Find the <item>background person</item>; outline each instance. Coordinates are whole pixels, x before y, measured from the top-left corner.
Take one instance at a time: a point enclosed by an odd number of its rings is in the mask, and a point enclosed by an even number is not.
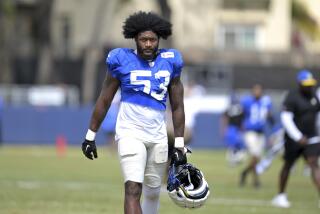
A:
[[[272,108],[272,105],[270,97],[263,94],[263,87],[259,84],[257,84],[252,87],[252,94],[246,97],[242,100],[242,104],[244,111],[244,124],[243,122],[244,130],[244,138],[245,144],[247,148],[248,153],[251,157],[248,166],[242,171],[240,179],[240,186],[245,185],[248,173],[252,173],[253,177],[253,184],[256,188],[260,187],[260,181],[258,175],[256,171],[256,166],[263,154],[265,146],[266,139],[265,134],[265,129],[268,123],[274,124],[274,120],[271,112]]]
[[[230,166],[234,166],[240,163],[244,159],[245,155],[245,147],[243,137],[243,131],[242,126],[244,117],[244,113],[243,108],[240,103],[238,98],[234,95],[232,95],[229,107],[227,109],[222,116],[222,123],[221,125],[223,138],[227,147],[226,158],[230,165]]]
[[[318,98],[315,93],[315,87],[317,82],[313,77],[311,72],[307,70],[302,70],[297,75],[298,89],[292,90],[287,94],[283,104],[283,109],[281,113],[281,121],[285,131],[285,142],[284,163],[280,172],[279,187],[278,195],[273,198],[272,203],[274,206],[286,208],[290,207],[291,203],[288,201],[286,193],[285,193],[290,172],[290,170],[298,158],[302,155],[310,167],[311,171],[312,179],[320,195],[320,172],[318,160],[320,153],[320,138],[317,130],[316,119],[320,109],[320,103]]]

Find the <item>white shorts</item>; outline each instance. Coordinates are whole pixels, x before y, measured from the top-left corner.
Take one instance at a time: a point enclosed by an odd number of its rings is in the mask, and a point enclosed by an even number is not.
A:
[[[158,143],[144,142],[140,140],[132,138],[123,138],[118,141],[118,153],[121,167],[124,178],[124,182],[128,181],[132,181],[144,184],[152,188],[161,186],[162,177],[166,168],[168,157],[168,146],[167,141],[163,141],[163,143]]]
[[[265,143],[265,137],[263,133],[259,133],[252,131],[246,131],[244,135],[244,140],[249,154],[255,157],[259,157],[258,158],[262,157],[264,149]]]

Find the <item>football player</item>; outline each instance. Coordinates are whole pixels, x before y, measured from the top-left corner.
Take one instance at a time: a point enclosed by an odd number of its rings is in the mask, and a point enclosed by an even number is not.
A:
[[[243,98],[242,103],[243,108],[244,112],[244,120],[243,124],[244,130],[244,139],[246,147],[251,158],[248,166],[242,171],[240,179],[240,186],[245,185],[247,174],[251,172],[253,175],[253,184],[256,188],[260,187],[260,181],[258,175],[256,171],[256,166],[260,159],[263,153],[265,146],[266,137],[265,136],[265,129],[268,123],[274,124],[274,119],[272,115],[272,105],[271,100],[269,96],[263,94],[263,89],[261,85],[257,84],[252,87],[252,95]]]
[[[242,162],[245,158],[245,146],[243,140],[242,126],[244,115],[243,109],[238,98],[233,94],[231,97],[229,106],[222,116],[221,126],[222,130],[222,134],[224,138],[225,143],[227,147],[226,158],[230,165],[231,166],[235,166]]]
[[[118,154],[124,179],[125,196],[124,203],[124,210],[126,214],[133,213],[144,213],[151,214],[158,213],[160,188],[168,157],[168,149],[165,119],[166,102],[168,95],[171,107],[175,139],[175,153],[179,153],[176,157],[185,158],[186,149],[184,147],[184,133],[185,119],[183,97],[183,87],[180,77],[183,65],[183,61],[180,52],[174,49],[158,49],[160,38],[165,39],[171,35],[172,24],[152,12],[144,12],[140,11],[129,16],[125,21],[123,27],[123,34],[126,39],[134,39],[137,49],[119,48],[110,51],[106,59],[108,71],[92,115],[89,128],[82,146],[83,154],[90,159],[98,158],[95,142],[95,136],[117,90],[120,86],[121,92],[121,101],[117,119],[115,140],[118,144]],[[144,196],[142,205],[139,204],[142,191]]]

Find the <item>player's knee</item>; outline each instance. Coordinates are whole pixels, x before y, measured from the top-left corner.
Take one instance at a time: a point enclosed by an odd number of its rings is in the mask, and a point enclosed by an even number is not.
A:
[[[127,181],[125,184],[125,193],[126,197],[131,197],[135,199],[140,199],[142,190],[142,184],[140,183],[135,182],[131,181]]]
[[[307,160],[307,162],[311,169],[315,169],[319,167],[318,162],[318,158],[316,157],[308,157]]]
[[[291,169],[295,162],[294,160],[286,160],[283,167],[284,170],[290,170]]]
[[[148,187],[153,188],[157,188],[161,186],[161,177],[158,175],[153,175],[149,174],[151,175],[145,175],[144,182],[144,184]]]

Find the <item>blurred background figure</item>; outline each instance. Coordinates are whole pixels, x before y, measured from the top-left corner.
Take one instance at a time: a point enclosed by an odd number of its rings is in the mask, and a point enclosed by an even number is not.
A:
[[[299,157],[303,156],[311,170],[312,179],[319,194],[319,206],[320,204],[320,170],[318,161],[320,154],[320,137],[317,128],[316,120],[317,116],[320,111],[320,102],[315,92],[315,87],[317,82],[310,71],[306,70],[302,70],[297,75],[298,89],[290,90],[284,100],[283,107],[281,114],[281,121],[285,130],[285,144],[284,163],[280,173],[278,194],[273,198],[272,203],[275,207],[289,208],[291,205],[287,198],[286,191],[287,184],[291,168]]]
[[[262,158],[258,163],[256,166],[256,172],[259,176],[260,175],[266,171],[271,165],[273,160],[283,151],[284,143],[284,131],[282,127],[283,126],[275,126],[272,131],[271,135],[270,136],[269,135],[267,140],[269,145],[266,147],[269,147]]]
[[[235,94],[232,94],[230,101],[230,105],[222,116],[222,125],[221,123],[222,134],[224,138],[225,144],[227,148],[226,154],[226,158],[230,166],[236,166],[244,160],[246,155],[245,151],[245,147],[243,139],[243,133],[242,126],[244,115],[243,109],[238,98]]]
[[[272,115],[272,105],[271,100],[269,96],[263,94],[263,87],[259,84],[257,84],[252,87],[251,95],[244,97],[241,103],[244,111],[244,122],[243,124],[245,133],[244,134],[244,141],[251,159],[247,167],[242,171],[240,179],[240,187],[246,184],[246,178],[248,173],[252,173],[253,177],[253,184],[256,188],[260,187],[260,181],[257,174],[256,169],[256,165],[262,156],[264,152],[265,144],[266,141],[265,130],[269,122],[272,126],[274,123],[274,119]]]

